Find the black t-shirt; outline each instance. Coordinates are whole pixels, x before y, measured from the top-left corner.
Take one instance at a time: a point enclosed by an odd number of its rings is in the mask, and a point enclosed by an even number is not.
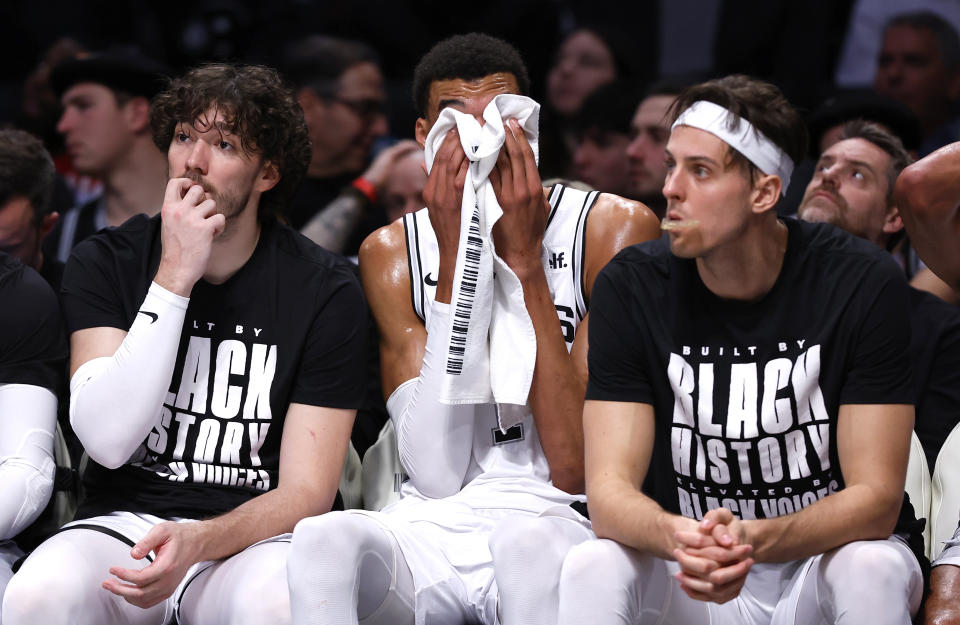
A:
[[[350,263],[325,251],[286,226],[271,219],[265,222],[254,254],[240,270],[223,284],[215,285],[200,280],[193,289],[181,334],[176,366],[158,424],[126,465],[113,471],[92,463],[84,475],[88,494],[78,516],[85,517],[116,510],[151,513],[160,516],[204,517],[222,513],[277,485],[279,453],[284,418],[290,402],[335,408],[358,408],[363,398],[367,312],[361,289]],[[130,328],[160,263],[160,219],[137,215],[118,228],[106,230],[75,247],[63,279],[62,298],[69,331],[95,327]],[[123,407],[118,405],[116,419],[122,424]]]
[[[699,519],[711,508],[725,506],[742,519],[775,517],[797,511],[844,487],[836,447],[836,422],[840,404],[912,404],[914,397],[907,356],[910,335],[907,286],[900,269],[885,252],[834,227],[788,220],[788,244],[782,269],[771,291],[758,301],[749,303],[720,299],[702,283],[693,260],[677,259],[662,240],[625,249],[598,275],[591,298],[588,399],[645,403],[654,406],[656,425],[654,449],[645,490],[668,511]]]
[[[57,298],[52,289],[38,273],[22,264],[20,260],[0,251],[0,384],[13,383],[33,385],[43,387],[55,392],[61,386],[67,352],[66,341]],[[1,419],[12,415],[0,415]]]
[[[929,293],[911,288],[910,293],[912,332],[910,356],[917,397],[915,430],[924,449],[929,469],[933,471],[938,453],[947,437],[960,420],[960,309]]]

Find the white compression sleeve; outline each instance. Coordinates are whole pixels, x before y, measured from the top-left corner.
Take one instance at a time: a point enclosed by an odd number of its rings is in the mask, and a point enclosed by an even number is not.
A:
[[[189,299],[176,295],[153,282],[130,330],[113,356],[93,359],[78,367],[71,380],[70,420],[78,437],[93,460],[108,468],[117,468],[128,460],[159,420],[163,401],[173,373],[179,346],[180,335]]]
[[[432,308],[423,362],[419,376],[400,385],[387,400],[387,410],[393,420],[396,431],[400,458],[405,470],[419,492],[429,497],[445,497],[460,491],[469,463],[472,447],[475,405],[446,405],[438,400],[443,374],[443,357],[446,346],[445,341],[450,322],[450,304],[435,303]]]
[[[53,489],[55,466],[53,454],[57,407],[57,399],[53,392],[43,387],[23,384],[0,384],[0,539],[14,538],[39,516],[47,504]]]

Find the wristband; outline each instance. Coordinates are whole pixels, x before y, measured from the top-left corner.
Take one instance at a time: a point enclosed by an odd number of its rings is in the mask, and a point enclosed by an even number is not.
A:
[[[371,204],[375,204],[377,201],[377,190],[373,183],[361,176],[356,178],[351,182],[351,186],[359,191],[364,195]]]

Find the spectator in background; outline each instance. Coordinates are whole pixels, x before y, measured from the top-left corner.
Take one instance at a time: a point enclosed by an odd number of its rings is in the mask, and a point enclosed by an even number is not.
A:
[[[137,213],[156,214],[161,207],[167,175],[166,158],[154,144],[150,129],[150,98],[160,90],[165,69],[157,63],[138,55],[118,50],[80,56],[56,65],[51,74],[51,81],[64,109],[57,128],[63,135],[76,172],[100,178],[104,188],[100,195],[67,211],[45,242],[44,254],[65,263],[75,244],[107,226],[118,226]]]
[[[375,189],[361,175],[369,162],[374,141],[388,133],[387,121],[384,111],[386,99],[378,57],[373,49],[361,42],[322,36],[312,36],[298,42],[291,48],[285,63],[287,76],[292,81],[309,128],[313,151],[307,175],[286,216],[290,226],[300,229],[351,185],[366,196],[371,206],[375,204]],[[345,231],[336,233],[338,238],[346,238],[342,253],[356,255],[360,243],[369,232],[385,223],[384,216],[366,211],[341,224]]]
[[[381,199],[389,224],[406,214],[417,211],[426,206],[423,197],[423,191],[427,181],[427,177],[424,168],[424,152],[418,145],[416,149],[410,149],[397,157],[392,168],[388,172],[382,188]]]
[[[573,122],[576,143],[573,153],[573,177],[597,190],[631,198],[628,164],[626,157],[627,147],[630,143],[630,123],[638,98],[637,90],[629,84],[617,81],[600,87],[588,95]]]
[[[541,132],[540,143],[540,170],[544,177],[571,177],[571,160],[575,142],[572,123],[587,97],[598,88],[615,80],[631,78],[634,74],[631,50],[632,44],[609,26],[598,24],[583,25],[567,35],[559,47],[555,61],[546,77],[547,91],[543,108],[541,125],[547,132]]]
[[[23,130],[0,130],[0,250],[20,259],[24,263],[40,273],[55,291],[59,291],[60,280],[63,272],[63,263],[54,258],[45,258],[42,249],[42,241],[51,232],[60,215],[52,209],[52,198],[56,173],[53,162],[40,140]]]
[[[897,137],[877,124],[856,120],[843,125],[837,141],[823,152],[817,164],[815,175],[807,187],[798,214],[805,221],[830,223],[888,250],[892,250],[897,241],[904,238],[903,225],[893,193],[895,182],[900,172],[913,161]],[[960,310],[925,292],[911,287],[909,296],[912,332],[909,350],[916,393],[916,418],[914,428],[925,451],[929,468],[933,467],[940,448],[960,418]]]
[[[663,186],[667,171],[665,147],[670,134],[668,115],[670,106],[682,89],[680,85],[663,82],[651,87],[637,108],[630,125],[631,140],[626,151],[629,166],[630,188],[629,197],[642,201],[656,213],[658,217],[663,218],[666,208],[666,200],[662,193]]]
[[[952,25],[941,17],[931,12],[915,12],[898,15],[888,22],[884,31],[882,47],[877,63],[875,90],[881,95],[887,96],[905,104],[920,119],[924,138],[919,150],[921,156],[960,138],[960,121],[955,113],[960,94],[960,37]]]

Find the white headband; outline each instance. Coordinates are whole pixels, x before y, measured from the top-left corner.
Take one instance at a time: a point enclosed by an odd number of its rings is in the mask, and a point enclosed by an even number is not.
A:
[[[790,182],[794,164],[791,158],[781,149],[745,119],[714,103],[700,100],[694,103],[680,114],[671,129],[675,128],[679,125],[686,125],[706,131],[716,136],[738,151],[765,174],[779,176],[782,183],[782,193],[785,194]],[[739,125],[735,132],[730,130],[728,124],[731,116],[739,120]]]

